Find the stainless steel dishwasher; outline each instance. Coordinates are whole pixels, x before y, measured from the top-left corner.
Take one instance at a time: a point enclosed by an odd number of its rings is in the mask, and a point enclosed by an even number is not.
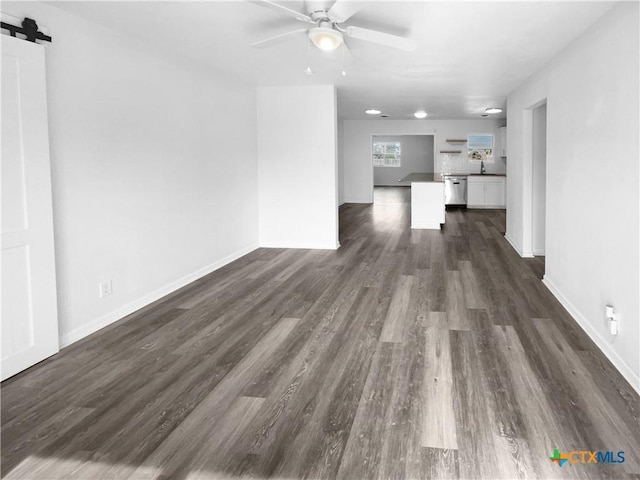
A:
[[[467,176],[446,175],[444,176],[445,190],[445,205],[467,205]]]

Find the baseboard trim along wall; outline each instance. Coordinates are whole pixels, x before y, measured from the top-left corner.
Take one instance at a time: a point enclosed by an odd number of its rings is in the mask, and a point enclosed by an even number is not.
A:
[[[349,198],[345,198],[343,203],[348,203],[365,204],[369,204],[373,203],[371,199],[364,199]]]
[[[523,258],[533,258],[534,256],[533,252],[526,252],[522,251],[510,237],[506,234],[505,233],[504,237],[507,241],[518,254]]]
[[[214,271],[259,248],[258,244],[252,244],[233,253],[213,263],[179,279],[115,310],[83,326],[61,336],[60,339],[60,348],[63,348],[123,318],[173,292]]]
[[[545,275],[542,281],[547,288],[569,313],[577,323],[611,362],[614,366],[636,391],[640,394],[640,376],[635,373],[632,369],[618,354],[611,346],[611,345],[586,319],[577,309],[560,291],[555,285],[552,280]]]
[[[334,245],[326,244],[299,244],[291,243],[292,244],[285,243],[275,243],[265,242],[260,244],[260,248],[275,248],[282,249],[280,248],[295,249],[304,249],[327,250],[336,250],[340,247],[339,243]]]

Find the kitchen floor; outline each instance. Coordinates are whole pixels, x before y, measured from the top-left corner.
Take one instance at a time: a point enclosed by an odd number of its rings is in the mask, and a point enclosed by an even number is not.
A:
[[[2,384],[2,475],[6,478],[84,479],[125,478],[205,479],[254,478],[396,479],[635,478],[639,473],[639,397],[540,282],[539,259],[521,259],[504,239],[505,213],[501,210],[451,210],[443,230],[410,230],[407,189],[376,189],[374,205],[348,204],[340,208],[341,247],[338,251],[259,249],[74,345]],[[624,451],[625,463],[559,463],[550,460],[557,448],[558,455],[576,451]]]
[[[410,204],[411,194],[411,187],[409,186],[396,187],[380,186],[374,187],[373,202],[376,205],[387,205]]]

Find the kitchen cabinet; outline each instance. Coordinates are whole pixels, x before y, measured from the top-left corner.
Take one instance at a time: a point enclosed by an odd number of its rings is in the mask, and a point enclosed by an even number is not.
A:
[[[502,208],[506,207],[505,200],[505,183],[503,178],[501,181],[491,182],[485,183],[484,200],[486,207],[498,207]]]
[[[484,205],[485,201],[484,200],[485,196],[484,192],[485,188],[485,183],[475,182],[468,180],[467,185],[467,206],[469,207],[473,206]]]
[[[503,157],[507,157],[507,128],[506,126],[504,127],[499,127],[500,149],[500,156]]]
[[[467,208],[506,208],[505,196],[506,184],[506,177],[502,176],[490,175],[483,176],[477,175],[469,175],[467,185]]]

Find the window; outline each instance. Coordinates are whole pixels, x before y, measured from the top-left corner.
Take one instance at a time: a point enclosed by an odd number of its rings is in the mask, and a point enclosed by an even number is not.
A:
[[[401,146],[400,142],[373,142],[373,167],[401,167]]]
[[[493,162],[494,160],[493,154],[494,144],[494,138],[492,134],[470,134],[467,139],[468,157],[468,161],[476,161]]]

